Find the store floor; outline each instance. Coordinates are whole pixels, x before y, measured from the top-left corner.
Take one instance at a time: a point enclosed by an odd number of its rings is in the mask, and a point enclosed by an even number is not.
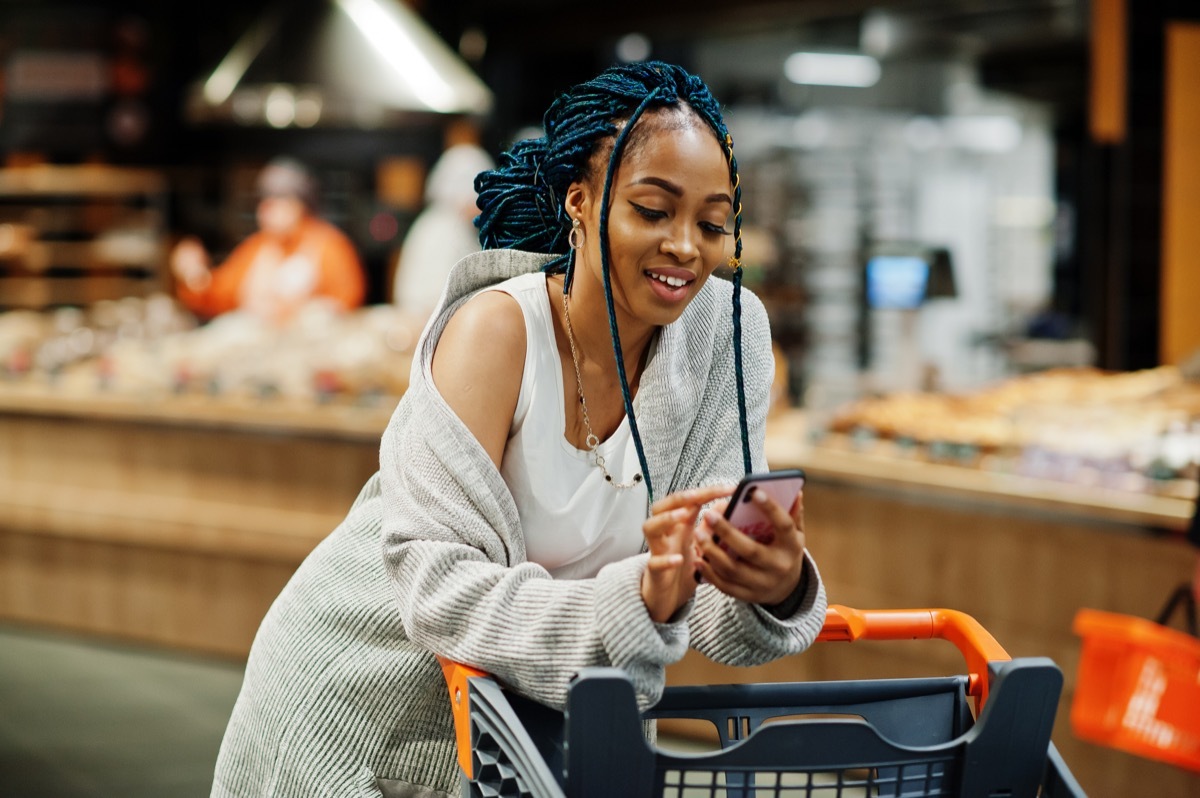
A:
[[[187,798],[208,796],[219,743],[242,680],[242,668],[239,664],[0,624],[0,794],[8,798]]]
[[[23,627],[0,624],[0,797],[17,798],[208,798],[219,743],[243,677],[241,664]],[[658,739],[661,747],[697,752],[709,746],[663,735]]]

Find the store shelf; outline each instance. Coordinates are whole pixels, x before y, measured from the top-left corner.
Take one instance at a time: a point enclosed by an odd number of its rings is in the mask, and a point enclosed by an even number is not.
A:
[[[49,197],[59,195],[100,196],[121,196],[139,194],[151,195],[166,192],[167,182],[163,174],[155,170],[96,165],[61,166],[49,165],[33,166],[0,170],[0,195]]]
[[[0,276],[0,295],[3,309],[39,309],[57,306],[87,306],[103,300],[117,299],[128,296],[141,296],[152,291],[156,283],[143,277],[119,276],[95,274],[84,277],[46,276],[28,274],[20,275]]]
[[[0,309],[36,309],[68,305],[85,306],[103,300],[146,295],[165,285],[167,179],[155,170],[95,165],[71,166],[42,165],[0,170]]]

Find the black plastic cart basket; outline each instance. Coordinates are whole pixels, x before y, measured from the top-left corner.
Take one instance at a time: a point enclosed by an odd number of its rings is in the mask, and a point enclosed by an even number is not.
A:
[[[820,640],[885,640],[939,638],[953,642],[965,656],[967,674],[945,677],[668,687],[658,704],[639,713],[632,685],[624,673],[616,668],[585,668],[570,685],[565,712],[559,712],[508,691],[489,675],[446,659],[442,661],[454,712],[464,796],[620,798],[838,798],[856,796],[1007,798],[1085,796],[1050,740],[1062,685],[1062,672],[1049,658],[1012,658],[974,618],[953,610],[859,610],[831,605]],[[697,753],[664,750],[646,741],[643,720],[692,717],[715,725],[721,749]]]

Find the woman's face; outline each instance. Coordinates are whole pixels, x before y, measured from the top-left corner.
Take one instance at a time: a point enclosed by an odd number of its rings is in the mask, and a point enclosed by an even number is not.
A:
[[[727,261],[732,249],[731,223],[732,193],[727,159],[713,132],[692,111],[663,110],[657,114],[674,114],[664,123],[646,118],[640,124],[650,123],[646,131],[634,131],[639,138],[635,146],[627,151],[614,176],[608,222],[614,303],[623,312],[650,325],[664,325],[676,321],[716,267]],[[603,189],[603,170],[587,186],[579,210],[586,240],[580,254],[584,271],[603,283],[599,243],[599,210]]]

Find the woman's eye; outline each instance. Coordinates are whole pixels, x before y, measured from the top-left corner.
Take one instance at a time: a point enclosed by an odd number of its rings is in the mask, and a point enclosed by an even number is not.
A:
[[[630,204],[638,214],[647,219],[654,220],[659,220],[667,217],[666,212],[645,207],[631,201]]]
[[[709,222],[701,222],[700,225],[701,229],[709,233],[721,235],[730,235],[730,232],[722,225],[716,224]]]

